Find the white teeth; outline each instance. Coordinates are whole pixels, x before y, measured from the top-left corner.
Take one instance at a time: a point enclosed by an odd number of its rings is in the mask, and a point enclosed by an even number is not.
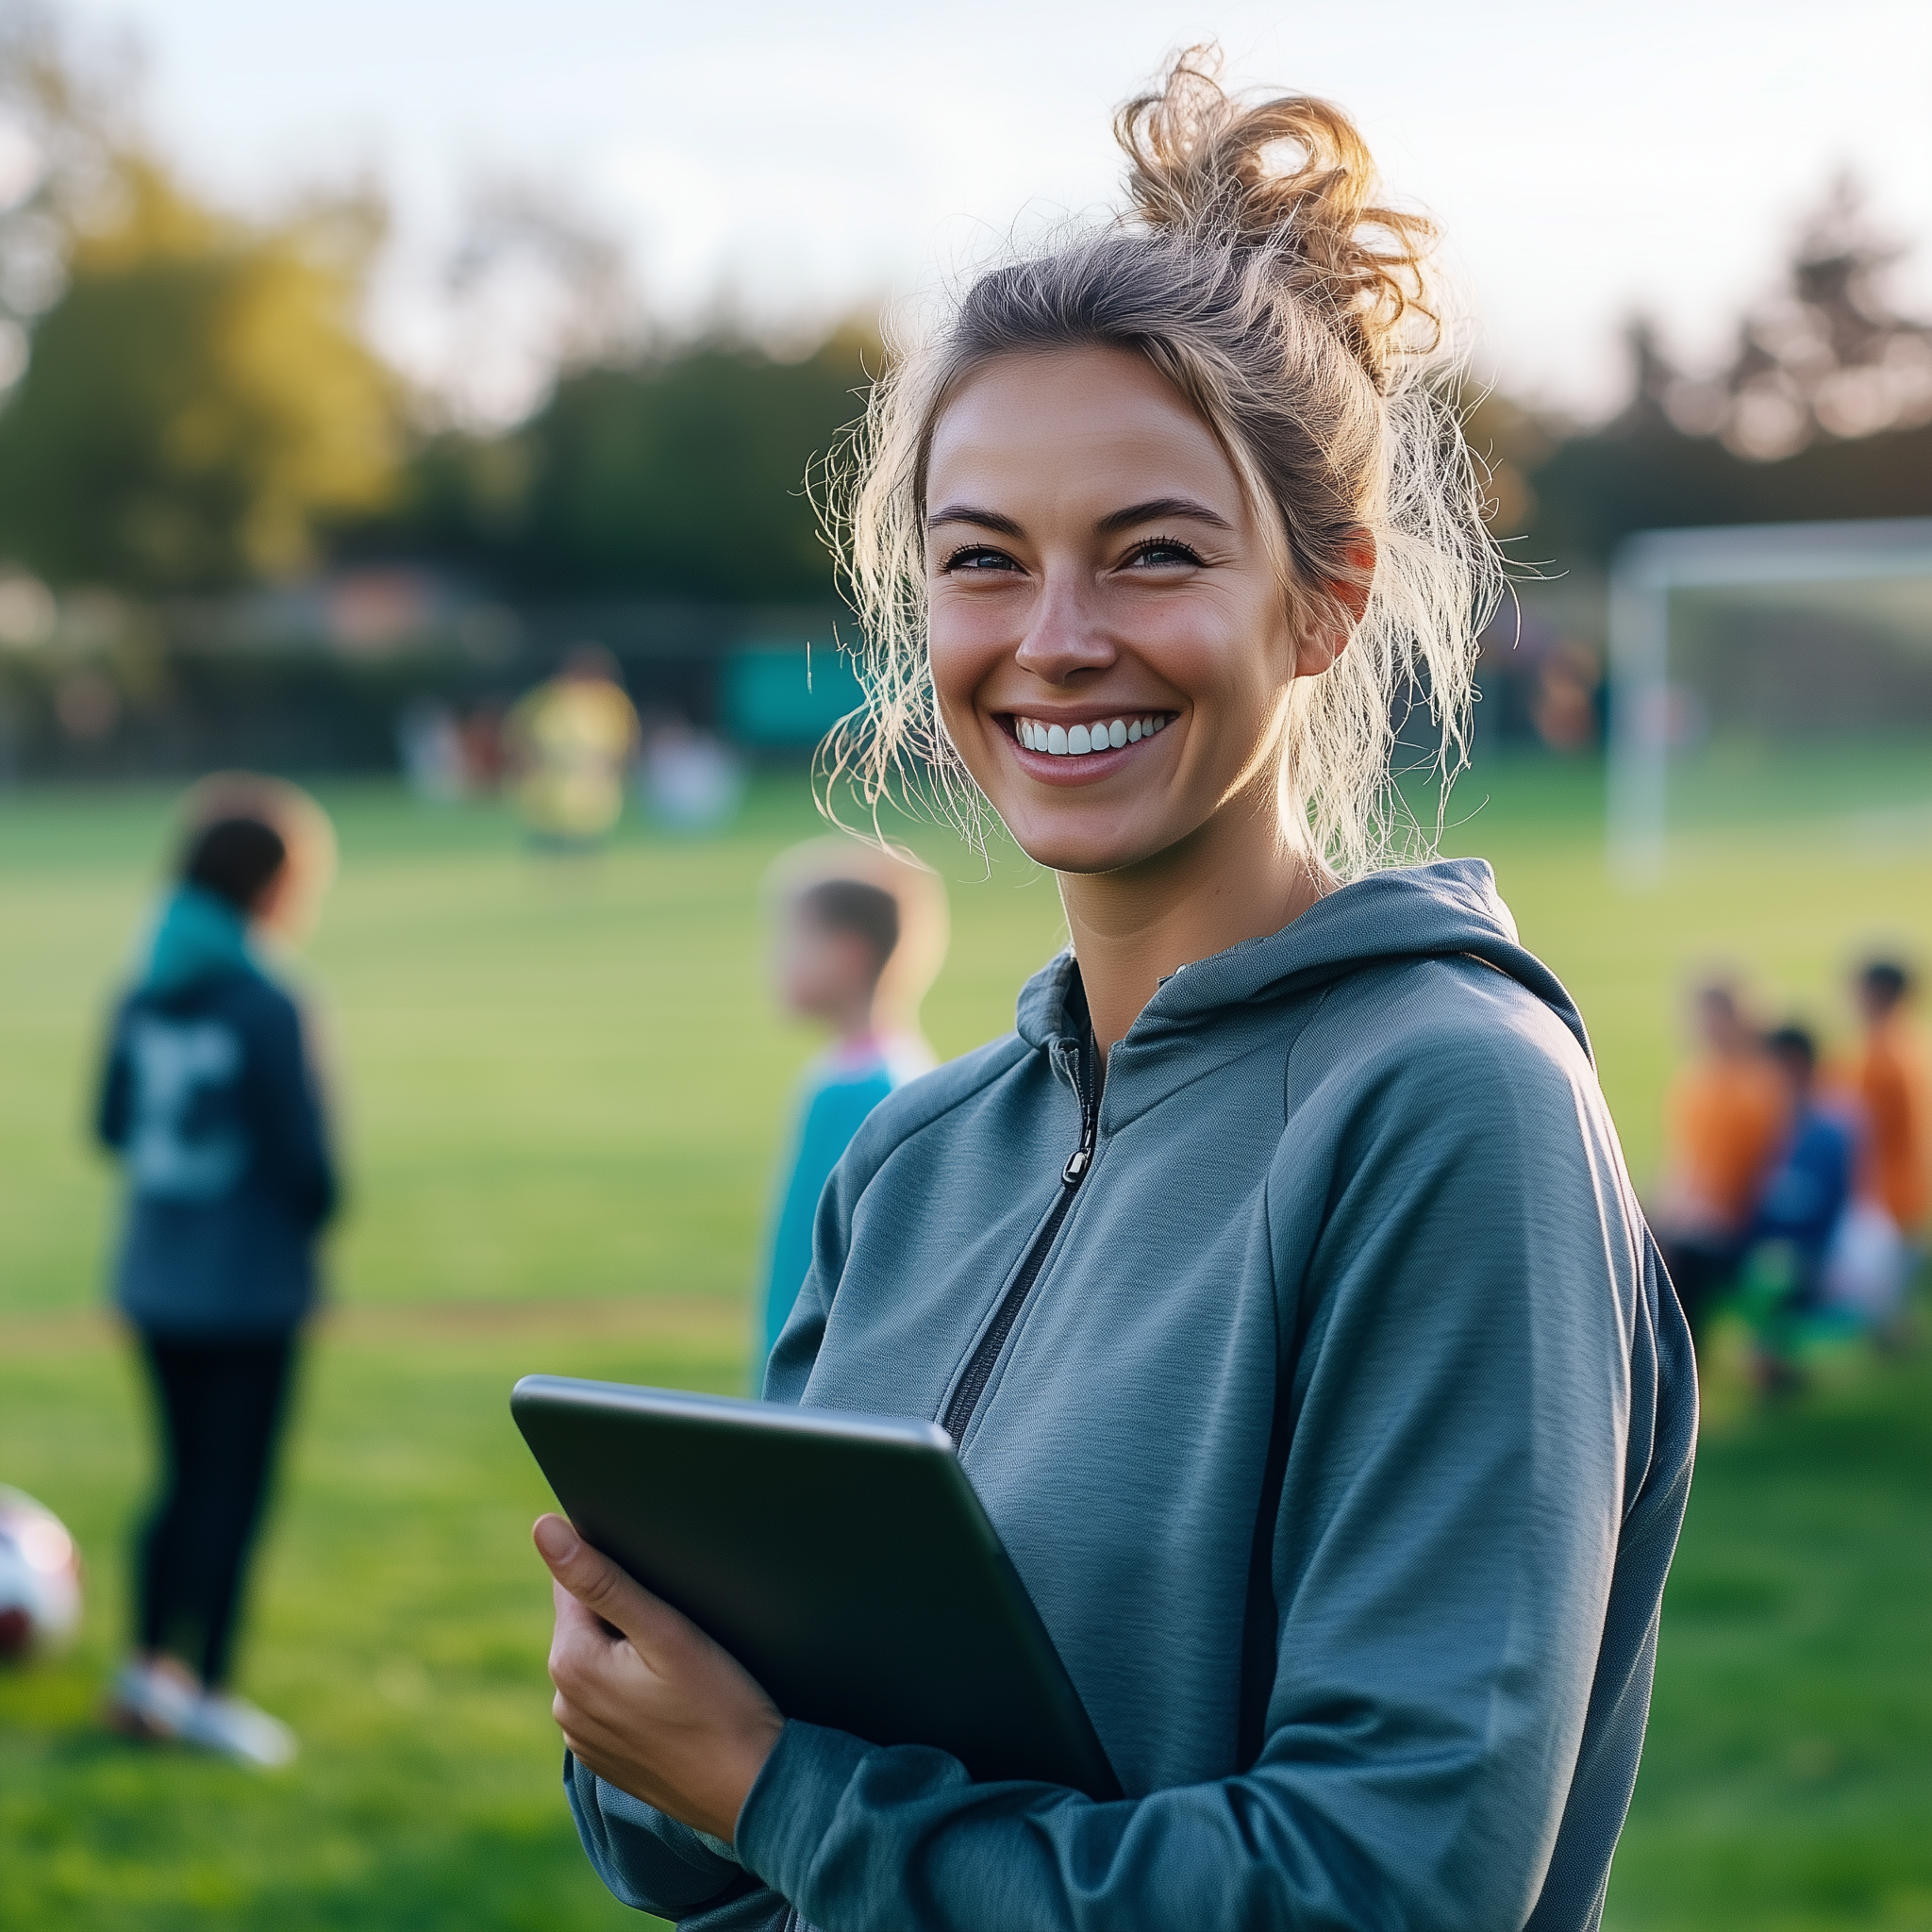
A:
[[[1055,756],[1078,756],[1123,747],[1157,734],[1170,721],[1167,713],[1126,720],[1118,718],[1108,722],[1065,727],[1022,717],[1015,720],[1015,734],[1024,748]]]

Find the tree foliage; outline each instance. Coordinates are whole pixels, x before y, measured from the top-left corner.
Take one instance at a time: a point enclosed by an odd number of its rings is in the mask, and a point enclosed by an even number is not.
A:
[[[806,488],[808,468],[830,454],[842,428],[860,413],[877,346],[859,330],[837,331],[803,359],[787,360],[741,341],[711,339],[640,358],[625,366],[588,368],[564,375],[537,415],[505,440],[445,436],[428,444],[414,466],[413,501],[394,537],[484,569],[511,590],[545,594],[658,594],[734,602],[820,601],[832,595],[832,572]]]
[[[1903,253],[1872,232],[1854,189],[1841,181],[1797,240],[1781,291],[1745,315],[1729,360],[1702,378],[1677,369],[1648,323],[1637,321],[1628,332],[1632,384],[1625,407],[1600,430],[1554,438],[1524,469],[1525,541],[1520,552],[1563,568],[1605,558],[1622,538],[1642,528],[1932,515],[1932,325],[1903,312],[1890,294],[1889,274]]]
[[[268,224],[242,223],[202,207],[135,141],[102,116],[42,40],[24,45],[16,36],[0,90],[43,155],[42,181],[0,234],[0,290],[23,260],[46,262],[59,288],[52,304],[16,318],[30,325],[29,361],[0,411],[0,551],[58,582],[97,582],[137,591],[205,590],[296,572],[314,562],[326,522],[375,508],[391,491],[398,456],[398,387],[362,338],[357,311],[380,218],[367,201],[334,202]]]

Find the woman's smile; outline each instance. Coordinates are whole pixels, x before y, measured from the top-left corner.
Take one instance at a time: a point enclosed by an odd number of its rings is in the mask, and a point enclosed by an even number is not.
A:
[[[1001,720],[1022,770],[1043,782],[1060,784],[1091,782],[1141,762],[1138,748],[1163,731],[1179,715],[1171,709],[1137,711],[1008,714]]]

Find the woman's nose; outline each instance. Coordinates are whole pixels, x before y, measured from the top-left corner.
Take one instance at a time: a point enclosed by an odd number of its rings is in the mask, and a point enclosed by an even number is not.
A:
[[[1050,684],[1065,684],[1078,672],[1107,668],[1118,655],[1101,622],[1093,598],[1083,593],[1083,586],[1062,580],[1057,582],[1050,576],[1034,607],[1016,655],[1017,664]]]

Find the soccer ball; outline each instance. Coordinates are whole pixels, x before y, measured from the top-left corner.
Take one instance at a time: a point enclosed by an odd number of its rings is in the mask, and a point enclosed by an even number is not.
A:
[[[64,1648],[78,1629],[81,1611],[80,1560],[77,1547],[68,1531],[50,1511],[24,1492],[0,1484],[0,1661],[17,1661]]]

